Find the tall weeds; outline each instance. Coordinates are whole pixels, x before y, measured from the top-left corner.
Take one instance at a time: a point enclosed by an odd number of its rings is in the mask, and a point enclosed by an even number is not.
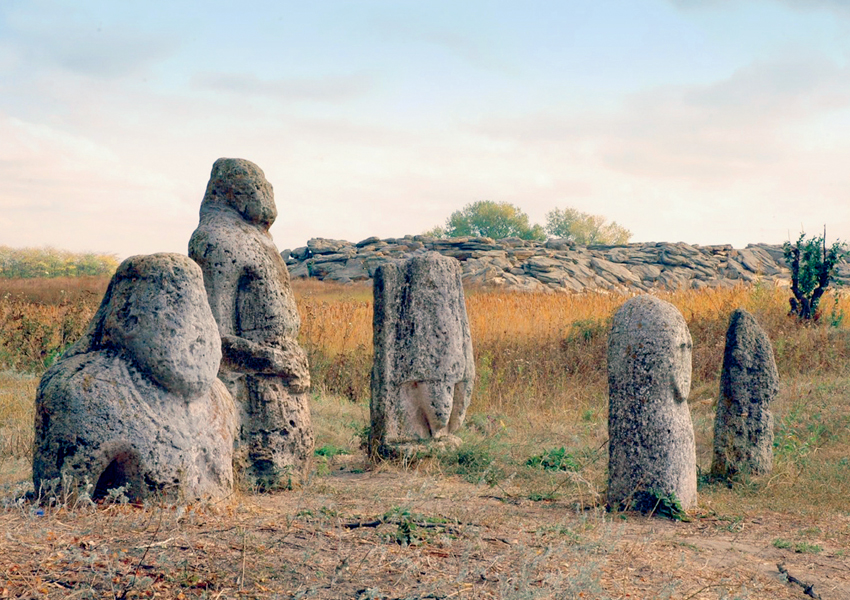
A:
[[[506,415],[584,411],[602,406],[606,396],[606,354],[607,336],[612,316],[626,297],[608,294],[534,294],[474,289],[467,292],[467,307],[471,326],[477,373],[472,410]],[[787,291],[768,284],[730,289],[692,290],[659,294],[678,307],[686,319],[694,341],[693,386],[696,395],[715,395],[729,315],[738,306],[753,312],[772,340],[781,377],[789,377],[807,373],[844,374],[850,361],[850,336],[842,317],[850,311],[850,297],[839,295],[824,299],[825,314],[817,325],[804,324],[788,316]],[[300,341],[308,353],[314,388],[355,401],[368,401],[372,356],[372,300],[369,285],[343,285],[296,279],[293,284],[302,321]],[[0,281],[0,369],[40,373],[81,335],[98,306],[107,280],[91,278],[87,281],[63,280]]]

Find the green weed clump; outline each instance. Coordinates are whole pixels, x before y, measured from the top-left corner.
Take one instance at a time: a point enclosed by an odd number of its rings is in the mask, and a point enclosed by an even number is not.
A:
[[[526,461],[526,465],[530,467],[538,468],[549,471],[577,471],[581,470],[581,466],[577,459],[563,447],[555,449],[551,449],[539,455],[532,456]]]

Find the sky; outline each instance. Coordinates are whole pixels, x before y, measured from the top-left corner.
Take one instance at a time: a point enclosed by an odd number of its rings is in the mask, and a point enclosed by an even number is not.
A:
[[[693,244],[778,243],[827,229],[828,239],[850,239],[850,0],[339,0],[226,2],[215,0],[1,0],[0,5],[0,245],[114,253],[120,257],[166,251],[185,253],[214,160],[220,157],[241,157],[259,164],[274,187],[279,216],[271,231],[279,249],[301,247],[312,237],[356,240],[423,233],[472,201],[512,202],[540,224],[551,209],[570,207],[613,220],[631,230],[633,242],[682,241]]]

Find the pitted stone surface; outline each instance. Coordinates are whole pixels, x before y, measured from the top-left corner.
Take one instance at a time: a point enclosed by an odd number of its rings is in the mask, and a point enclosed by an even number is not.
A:
[[[51,480],[59,479],[76,488],[90,482],[99,496],[109,489],[125,486],[127,496],[137,499],[160,495],[170,499],[190,501],[202,497],[220,498],[232,492],[232,442],[236,427],[236,412],[232,397],[216,377],[221,355],[217,326],[207,303],[201,271],[189,258],[171,253],[127,258],[119,267],[92,322],[83,337],[42,376],[36,403],[33,476],[36,493]]]
[[[392,456],[401,446],[436,440],[447,440],[462,425],[471,396],[474,379],[474,363],[469,325],[466,312],[459,262],[435,253],[428,253],[408,260],[385,264],[376,270],[374,288],[374,362],[372,374],[371,433],[371,450]]]
[[[643,295],[628,300],[615,314],[608,342],[609,420],[609,478],[608,501],[612,508],[642,507],[652,502],[653,492],[665,494],[675,493],[685,510],[694,506],[697,500],[695,446],[693,428],[687,401],[691,383],[692,340],[683,317],[673,305],[651,296]]]
[[[769,407],[779,391],[779,378],[771,343],[767,335],[750,313],[741,308],[732,313],[727,333],[714,433],[714,452],[711,473],[717,476],[733,476],[739,473],[760,475],[771,472],[773,460],[773,417]]]
[[[233,395],[240,410],[240,432],[236,447],[236,463],[248,486],[264,488],[286,486],[304,476],[309,468],[314,442],[307,394],[310,384],[306,355],[297,343],[300,322],[286,266],[275,245],[268,230],[277,216],[272,187],[258,166],[243,159],[220,159],[215,162],[200,211],[200,222],[189,243],[189,255],[201,266],[209,302],[221,336],[223,358],[219,375]]]

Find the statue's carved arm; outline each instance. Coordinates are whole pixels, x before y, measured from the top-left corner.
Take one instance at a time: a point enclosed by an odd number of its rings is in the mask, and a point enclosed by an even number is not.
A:
[[[271,375],[282,377],[294,392],[299,393],[307,391],[310,386],[310,378],[306,354],[295,341],[284,339],[281,347],[277,347],[262,345],[242,337],[225,334],[222,338],[222,367],[229,370],[254,374]]]

